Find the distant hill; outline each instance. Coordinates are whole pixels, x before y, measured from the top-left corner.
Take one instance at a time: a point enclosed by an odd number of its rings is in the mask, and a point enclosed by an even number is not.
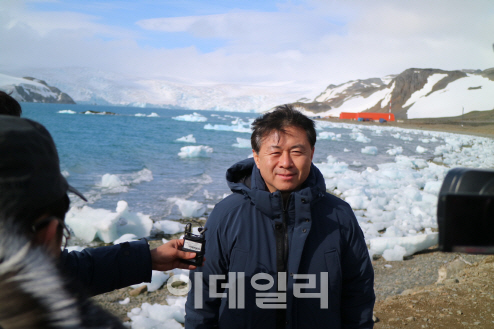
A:
[[[284,104],[308,94],[312,94],[311,88],[300,85],[287,92],[283,84],[275,85],[261,83],[257,84],[243,84],[203,82],[189,83],[172,79],[141,76],[130,76],[123,72],[112,72],[84,67],[66,67],[55,70],[39,68],[30,70],[24,74],[40,78],[59,88],[68,94],[79,104],[128,106],[137,107],[177,109],[210,110],[242,112],[260,112],[265,111],[278,104]]]
[[[45,81],[30,77],[21,78],[0,74],[0,90],[8,93],[19,102],[55,103],[66,104],[75,104],[74,100],[67,94],[55,87],[48,85]]]
[[[301,99],[294,103],[308,111],[321,116],[329,116],[338,117],[341,112],[368,112],[393,113],[397,119],[431,118],[456,116],[473,111],[486,111],[494,109],[494,68],[483,71],[479,70],[466,70],[448,71],[437,69],[426,69],[410,68],[397,75],[392,75],[382,78],[374,78],[362,80],[354,80],[338,85],[331,84],[313,100]]]

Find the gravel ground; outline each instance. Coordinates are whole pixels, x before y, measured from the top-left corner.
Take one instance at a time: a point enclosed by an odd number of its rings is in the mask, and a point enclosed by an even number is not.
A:
[[[441,289],[435,283],[438,279],[438,271],[440,267],[460,256],[466,261],[472,264],[480,264],[487,256],[440,252],[435,249],[431,249],[412,256],[403,261],[388,262],[381,258],[374,260],[376,304],[375,312],[380,321],[376,324],[376,328],[396,328],[384,325],[382,318],[386,318],[388,311],[383,312],[383,304],[389,310],[393,303],[400,304],[401,298],[407,298],[402,293],[407,293],[411,290],[419,291],[432,284],[432,290]],[[133,289],[125,288],[94,297],[95,301],[124,321],[128,320],[127,314],[132,308],[139,307],[145,302],[152,304],[156,303],[166,305],[166,299],[169,295],[166,286],[154,292],[145,292],[135,297],[130,295]],[[438,308],[444,308],[442,304],[437,302],[426,306],[432,311]],[[131,303],[124,305],[118,303],[128,297]],[[486,276],[492,280],[494,276],[494,272]],[[469,284],[463,280],[462,283],[465,287]],[[474,280],[469,285],[473,288]],[[410,310],[405,307],[405,311]]]
[[[376,318],[375,329],[405,328],[409,329],[422,328],[494,328],[494,280],[494,256],[488,256],[479,262],[473,264],[454,274],[442,283],[436,283],[425,286],[419,286],[404,291],[399,295],[390,296],[383,300],[378,301],[374,309],[374,314]],[[466,259],[476,260],[480,256],[470,257],[466,255],[461,255]],[[447,264],[451,265],[456,262]]]
[[[445,253],[437,251],[438,250],[433,248],[424,252],[412,256],[403,261],[392,261],[394,262],[385,261],[383,257],[373,261],[373,265],[375,274],[375,290],[377,302],[384,300],[390,296],[401,294],[405,290],[433,284],[438,280],[438,271],[440,267],[446,263],[451,262],[455,257],[460,256],[467,261],[471,263],[481,262],[486,256],[480,255],[471,255],[455,253]]]

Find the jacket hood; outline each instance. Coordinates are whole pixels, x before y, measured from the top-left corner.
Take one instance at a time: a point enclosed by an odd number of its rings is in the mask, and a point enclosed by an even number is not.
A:
[[[253,158],[249,158],[236,163],[227,170],[226,177],[228,185],[233,192],[243,194],[249,198],[259,209],[268,214],[272,212],[273,204],[267,200],[278,199],[281,197],[281,193],[278,191],[270,193]],[[304,197],[307,201],[312,202],[323,195],[326,190],[325,180],[318,168],[312,163],[309,175],[299,191],[294,191],[294,193]]]

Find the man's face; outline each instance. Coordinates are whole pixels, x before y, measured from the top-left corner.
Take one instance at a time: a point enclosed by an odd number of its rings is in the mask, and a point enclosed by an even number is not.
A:
[[[284,133],[273,131],[264,137],[258,155],[254,150],[253,153],[256,164],[270,192],[274,192],[278,190],[282,192],[290,192],[299,189],[307,178],[309,174],[313,156],[314,150],[310,145],[305,131],[300,128],[291,126],[286,129]]]

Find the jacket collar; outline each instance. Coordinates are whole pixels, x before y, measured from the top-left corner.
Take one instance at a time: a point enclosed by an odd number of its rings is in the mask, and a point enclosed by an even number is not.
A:
[[[248,158],[235,164],[227,170],[226,176],[227,182],[232,192],[243,194],[251,200],[259,210],[269,215],[275,215],[282,210],[281,192],[277,191],[272,193],[269,192],[258,168],[257,167],[253,158]],[[313,164],[311,164],[311,169],[308,177],[302,185],[301,189],[293,192],[296,200],[303,199],[307,202],[312,202],[319,198],[326,190],[324,178],[318,168]]]

